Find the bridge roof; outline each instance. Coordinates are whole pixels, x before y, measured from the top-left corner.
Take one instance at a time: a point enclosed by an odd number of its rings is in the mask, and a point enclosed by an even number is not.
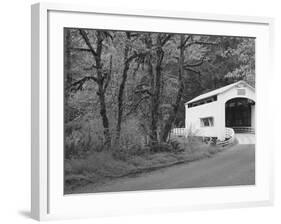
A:
[[[227,91],[233,87],[235,87],[235,86],[240,84],[244,84],[253,90],[254,90],[254,88],[244,81],[242,80],[239,81],[228,85],[211,91],[204,94],[200,95],[185,103],[186,104],[191,103],[204,99],[221,94],[222,93]]]

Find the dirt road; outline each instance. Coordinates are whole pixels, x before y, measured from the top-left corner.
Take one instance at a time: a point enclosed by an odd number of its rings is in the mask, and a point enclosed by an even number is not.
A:
[[[93,184],[90,184],[75,190],[75,193],[83,193],[98,192],[131,191],[140,190],[163,189],[181,188],[202,187],[222,186],[243,185],[251,185],[255,184],[255,145],[247,145],[236,145],[229,149],[216,155],[213,157],[185,164],[170,167],[147,173],[145,173],[132,177],[128,177],[112,180],[102,184],[97,185]]]

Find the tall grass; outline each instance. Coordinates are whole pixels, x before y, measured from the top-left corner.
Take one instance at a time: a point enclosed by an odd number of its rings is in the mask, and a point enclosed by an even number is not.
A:
[[[171,165],[175,163],[192,161],[207,157],[221,150],[219,147],[213,147],[203,143],[199,138],[190,133],[187,138],[183,137],[170,139],[168,143],[160,143],[152,145],[146,145],[145,137],[139,129],[135,120],[131,120],[124,123],[119,141],[116,141],[116,133],[113,128],[110,132],[112,140],[110,149],[105,149],[103,144],[104,140],[102,130],[99,123],[94,121],[82,123],[85,124],[74,128],[68,134],[65,139],[65,189],[71,189],[80,184],[91,182],[97,183],[106,179],[123,176],[133,172]]]

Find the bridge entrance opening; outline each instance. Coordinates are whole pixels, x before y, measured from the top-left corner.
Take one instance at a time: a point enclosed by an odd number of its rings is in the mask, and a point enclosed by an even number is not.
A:
[[[246,129],[244,130],[250,129],[248,128],[254,129],[255,124],[254,120],[255,112],[255,103],[253,100],[246,98],[234,98],[226,102],[225,107],[225,126],[233,128],[235,130],[241,130]]]

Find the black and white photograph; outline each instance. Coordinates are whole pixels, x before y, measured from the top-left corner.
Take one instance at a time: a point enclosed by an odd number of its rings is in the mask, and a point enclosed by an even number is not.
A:
[[[152,190],[255,185],[255,137],[256,125],[255,109],[256,105],[255,84],[255,37],[229,36],[186,33],[168,33],[122,30],[112,30],[65,27],[63,36],[64,50],[64,194],[71,194]]]

